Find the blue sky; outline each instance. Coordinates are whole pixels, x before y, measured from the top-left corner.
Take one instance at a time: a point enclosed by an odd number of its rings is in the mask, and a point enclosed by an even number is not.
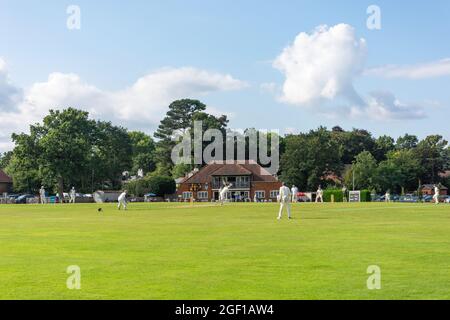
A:
[[[450,54],[450,4],[447,0],[427,1],[179,1],[20,1],[0,0],[0,56],[4,65],[0,70],[0,95],[16,92],[15,98],[0,97],[0,101],[10,101],[0,107],[0,121],[5,124],[0,131],[0,151],[9,148],[8,136],[11,131],[24,130],[24,126],[52,107],[63,107],[69,104],[92,111],[95,117],[107,119],[127,127],[152,131],[170,99],[185,96],[197,97],[217,112],[231,115],[230,127],[237,128],[252,127],[285,131],[314,129],[319,125],[366,128],[376,135],[387,134],[398,136],[406,132],[423,136],[437,132],[450,140],[450,75],[448,71]],[[304,92],[305,88],[318,88],[336,75],[344,88],[325,98]],[[351,64],[339,68],[340,56],[347,49],[357,55],[366,50],[358,72],[350,71]],[[81,11],[81,30],[69,30],[66,26],[68,5],[78,5]],[[381,8],[381,30],[369,30],[366,25],[368,6],[373,4]],[[354,36],[355,42],[364,39],[364,48],[347,48],[348,43],[340,43],[339,35]],[[348,97],[349,83],[365,104],[355,107]],[[314,36],[321,35],[327,49],[304,58],[303,52],[316,52],[319,47]],[[273,64],[289,46],[294,51],[278,68]],[[294,39],[303,31],[309,40],[293,48]],[[312,83],[308,76],[297,78],[296,73],[314,74],[320,83]],[[328,76],[315,69],[311,65],[324,67]],[[319,25],[329,25],[328,29],[315,33]],[[333,29],[337,24],[344,24],[350,28]],[[286,83],[293,88],[290,93],[284,91]],[[299,67],[291,63],[302,59]],[[385,96],[395,97],[395,104]],[[304,94],[297,97],[295,90]]]

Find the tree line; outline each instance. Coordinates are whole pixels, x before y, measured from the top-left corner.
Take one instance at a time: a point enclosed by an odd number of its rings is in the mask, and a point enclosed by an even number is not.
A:
[[[14,149],[0,156],[0,165],[13,179],[15,192],[37,192],[41,185],[61,194],[73,186],[81,192],[90,193],[96,190],[120,189],[127,177],[136,175],[141,168],[145,176],[139,183],[131,183],[127,186],[138,195],[156,190],[158,195],[174,192],[173,178],[180,177],[202,165],[191,163],[174,165],[171,159],[172,150],[177,143],[175,135],[192,134],[194,121],[202,121],[202,131],[217,129],[225,134],[229,129],[226,115],[217,117],[206,112],[206,105],[197,100],[183,99],[171,103],[165,116],[152,136],[140,131],[131,131],[108,122],[91,120],[87,112],[71,108],[63,110],[51,110],[41,123],[31,125],[28,133],[13,134]],[[291,134],[279,138],[280,166],[279,177],[288,184],[295,184],[302,190],[315,190],[319,184],[325,188],[345,185],[349,188],[399,192],[403,189],[416,191],[420,183],[438,183],[449,184],[448,179],[439,174],[450,169],[450,150],[447,142],[441,135],[431,135],[420,141],[416,136],[407,134],[396,139],[388,136],[375,137],[368,131],[361,129],[346,131],[339,127],[331,128],[320,127],[307,133]],[[246,144],[246,157],[250,153]],[[237,147],[237,141],[225,142],[232,143]],[[268,133],[258,132],[259,136]]]
[[[323,187],[345,187],[358,190],[365,189],[381,192],[389,191],[398,193],[405,191],[417,191],[420,185],[427,183],[449,185],[449,178],[441,174],[450,169],[450,148],[447,141],[440,135],[431,135],[419,141],[417,136],[406,134],[396,139],[386,135],[375,138],[370,132],[360,129],[346,131],[339,127],[335,127],[330,130],[322,127],[303,134],[289,135],[284,138],[285,149],[281,159],[281,178],[289,184],[295,184],[303,190],[315,190],[319,184]]]

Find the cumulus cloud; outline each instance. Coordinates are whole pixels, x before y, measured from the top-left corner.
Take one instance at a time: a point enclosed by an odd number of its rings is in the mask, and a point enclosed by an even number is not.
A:
[[[18,107],[14,109],[0,108],[0,117],[2,124],[0,131],[0,149],[4,150],[11,133],[26,130],[29,124],[40,121],[43,116],[47,114],[49,109],[58,109],[73,107],[89,111],[92,117],[108,120],[133,129],[149,130],[155,127],[167,110],[168,105],[174,100],[182,98],[198,98],[214,92],[244,89],[248,84],[229,75],[188,67],[182,68],[167,68],[155,71],[140,78],[129,87],[116,91],[105,91],[87,83],[75,74],[51,73],[46,81],[35,83],[24,92],[24,96],[21,102],[14,104]],[[220,113],[219,108],[210,109],[216,114]]]
[[[228,75],[219,74],[193,68],[180,68],[178,69],[164,69],[148,75],[137,80],[134,85],[120,92],[115,93],[113,99],[116,103],[116,108],[119,119],[130,121],[135,120],[137,114],[140,114],[140,119],[151,122],[157,122],[165,112],[168,104],[174,100],[182,98],[192,98],[202,96],[212,92],[237,90],[245,88],[247,84]]]
[[[422,64],[402,66],[394,65],[388,65],[369,69],[365,71],[365,74],[368,75],[378,76],[388,78],[395,78],[418,79],[435,78],[433,77],[450,76],[450,58],[440,60]]]
[[[375,92],[372,92],[367,100],[367,105],[363,108],[352,107],[350,115],[353,117],[366,117],[377,120],[392,120],[415,119],[421,119],[426,118],[426,114],[421,106],[413,105],[404,103],[397,99],[393,93],[385,91],[379,91]]]
[[[346,24],[339,24],[333,27],[319,26],[310,34],[303,32],[298,35],[292,44],[285,48],[281,54],[275,60],[273,65],[285,75],[281,99],[289,104],[300,105],[310,105],[332,100],[339,96],[355,103],[361,103],[361,99],[354,89],[353,84],[354,79],[362,73],[366,58],[367,49],[365,40],[357,38],[353,27]]]
[[[284,74],[285,78],[280,99],[286,103],[302,107],[309,107],[318,113],[329,118],[335,118],[349,115],[354,118],[366,118],[378,120],[397,119],[420,119],[426,117],[421,106],[401,103],[391,92],[375,92],[363,97],[354,88],[354,82],[359,76],[369,74],[387,74],[387,69],[365,71],[365,65],[367,53],[367,45],[365,39],[357,37],[354,28],[346,24],[339,24],[332,27],[320,26],[310,33],[301,32],[295,39],[293,43],[286,47],[274,62],[273,66]],[[431,75],[444,74],[450,61],[444,59],[438,63],[415,68],[399,68],[389,67],[392,75],[408,74],[412,77],[423,77]]]

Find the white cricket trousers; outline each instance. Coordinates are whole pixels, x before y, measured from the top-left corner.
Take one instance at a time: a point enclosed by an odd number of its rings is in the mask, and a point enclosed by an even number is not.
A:
[[[289,219],[291,216],[291,208],[289,200],[287,201],[280,201],[280,208],[278,218],[281,219],[284,208],[286,208],[288,215]]]
[[[118,202],[118,208],[120,211],[121,207],[122,206],[124,210],[127,210],[127,204],[126,200],[122,200]]]

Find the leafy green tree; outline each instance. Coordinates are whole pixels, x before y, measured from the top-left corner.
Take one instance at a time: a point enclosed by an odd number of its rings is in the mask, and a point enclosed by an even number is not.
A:
[[[177,143],[174,139],[178,136],[188,133],[193,137],[193,131],[194,121],[202,121],[203,125],[202,131],[204,132],[208,129],[218,129],[224,131],[228,122],[227,116],[216,117],[205,112],[206,105],[197,100],[184,99],[175,101],[169,105],[169,110],[164,118],[161,122],[157,130],[154,135],[158,140],[156,144],[155,157],[157,167],[161,168],[165,171],[170,173],[173,167],[171,156],[172,150]]]
[[[173,139],[175,138],[177,134],[184,134],[192,125],[193,114],[206,110],[206,105],[197,100],[185,99],[180,100],[176,100],[169,105],[169,110],[163,120],[162,119],[154,135],[159,140],[156,145],[156,161],[161,164],[167,166],[169,170],[172,168],[171,152],[176,143]]]
[[[155,143],[152,138],[148,135],[142,132],[137,131],[133,131],[128,133],[131,141],[132,147],[132,165],[131,174],[136,175],[139,169],[143,170],[145,174],[152,171],[156,169],[155,156]]]
[[[326,182],[327,175],[332,174],[339,174],[343,167],[340,160],[341,156],[338,151],[338,146],[335,140],[331,138],[331,133],[321,126],[320,128],[307,134],[290,135],[285,138],[285,143],[286,149],[281,159],[281,164],[282,170],[281,175],[281,179],[289,184],[294,184],[302,189],[314,190],[318,185]]]
[[[129,194],[136,196],[141,197],[148,193],[154,193],[156,196],[161,197],[175,193],[176,189],[175,181],[172,177],[161,175],[150,174],[142,179],[132,181],[127,183],[125,187],[128,191]]]
[[[128,134],[127,130],[121,127],[114,126],[109,122],[96,122],[96,137],[95,146],[91,152],[94,162],[93,166],[94,170],[95,180],[102,181],[104,186],[114,189],[120,189],[122,182],[122,173],[130,168],[132,164],[132,145],[130,137]]]
[[[373,153],[374,157],[379,161],[385,160],[388,153],[389,152],[395,149],[395,142],[393,138],[389,136],[385,135],[383,135],[376,139]]]
[[[94,142],[94,138],[93,134],[95,126],[95,121],[89,119],[87,112],[70,108],[62,111],[56,110],[50,110],[49,115],[44,118],[42,125],[38,124],[34,126],[39,134],[38,145],[41,153],[38,158],[42,175],[48,179],[56,182],[58,192],[61,196],[64,191],[64,184],[69,182],[81,172],[85,171],[88,165],[91,147]]]
[[[173,101],[169,106],[169,110],[164,118],[161,122],[157,130],[154,135],[157,138],[164,141],[171,140],[175,133],[179,131],[184,132],[186,129],[191,127],[194,114],[200,112],[204,111],[206,109],[206,105],[197,100],[185,99],[180,100]]]
[[[412,149],[416,147],[418,143],[418,139],[417,136],[413,135],[405,134],[405,135],[398,138],[396,142],[396,148],[399,149]]]
[[[154,176],[149,178],[149,187],[150,191],[160,197],[171,194],[175,193],[176,189],[176,187],[175,182],[173,178],[169,176]]]
[[[387,160],[381,162],[378,167],[376,176],[378,188],[381,191],[391,190],[391,191],[399,193],[403,190],[417,190],[420,182],[419,176],[421,171],[420,161],[416,156],[414,150],[408,149],[391,151],[387,156]]]
[[[223,139],[226,135],[226,130],[229,120],[228,122],[227,116],[223,115],[219,117],[203,112],[198,112],[193,114],[192,119],[191,125],[189,129],[190,134],[192,140],[194,137],[194,125],[196,121],[202,123],[202,136],[208,129],[215,129],[219,130],[222,134]],[[211,142],[212,141],[203,141],[202,144],[202,152]],[[225,151],[226,142],[224,140],[224,155],[226,154]],[[192,159],[194,156],[194,150],[192,150]],[[203,165],[206,164],[203,158]]]
[[[142,178],[144,179],[140,179],[132,181],[127,182],[125,186],[124,187],[128,192],[128,194],[138,197],[142,197],[146,194],[150,192],[149,179],[148,179]]]
[[[342,162],[345,164],[350,164],[353,162],[357,155],[364,151],[374,152],[376,146],[375,141],[370,132],[362,129],[354,129],[351,131],[345,131],[339,127],[334,127],[332,131],[331,137],[336,143],[338,147],[338,151],[342,156]]]
[[[351,168],[350,173],[346,177],[345,183],[349,186],[354,186],[355,190],[369,189],[373,189],[376,185],[377,161],[371,153],[367,151],[362,151],[356,158]]]
[[[120,188],[122,172],[131,166],[131,142],[126,130],[120,127],[116,127],[107,122],[98,122],[89,119],[87,112],[70,108],[62,111],[51,110],[42,123],[30,126],[30,134],[13,134],[12,138],[15,143],[13,154],[7,168],[14,181],[14,186],[17,191],[37,192],[42,183],[50,191],[56,191],[62,195],[64,190],[73,186],[80,190],[93,190],[98,187]]]
[[[448,142],[442,136],[438,135],[430,135],[423,140],[419,142],[414,150],[415,156],[419,160],[422,171],[420,175],[420,179],[425,183],[438,183],[440,178],[439,177],[439,173],[444,171],[448,164]]]
[[[179,164],[175,165],[172,171],[172,177],[176,179],[177,178],[183,177],[194,169],[193,165],[181,163],[182,164]]]
[[[13,178],[13,184],[15,192],[37,192],[42,182],[40,174],[38,159],[41,153],[38,144],[38,136],[36,130],[32,127],[29,135],[23,133],[21,134],[13,134],[12,139],[16,146],[15,147],[10,160],[6,168],[6,172]]]
[[[7,167],[10,162],[13,155],[13,152],[11,151],[7,151],[9,152],[5,152],[2,154],[0,154],[0,169],[3,169]]]

